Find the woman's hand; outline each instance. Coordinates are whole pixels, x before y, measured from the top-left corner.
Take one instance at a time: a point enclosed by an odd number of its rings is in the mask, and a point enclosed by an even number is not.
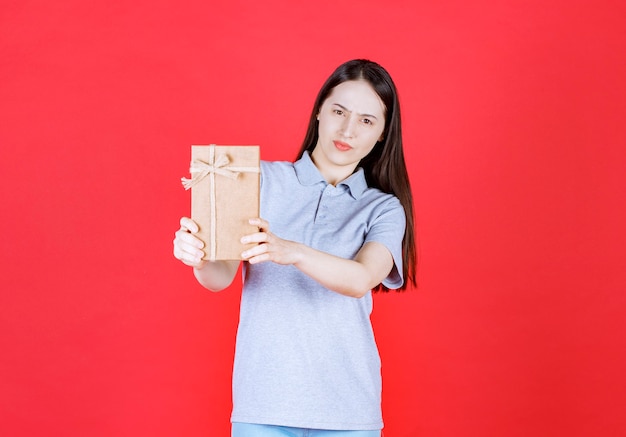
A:
[[[191,218],[183,217],[180,221],[181,228],[175,233],[174,246],[174,256],[185,264],[194,268],[194,275],[200,284],[206,288],[213,291],[219,291],[229,286],[232,282],[238,269],[240,262],[236,260],[208,261],[201,260],[205,254],[203,250],[205,243],[192,234],[198,233],[199,227]]]
[[[244,236],[241,240],[242,244],[258,243],[258,245],[242,253],[242,258],[252,264],[269,261],[283,265],[295,264],[302,258],[302,245],[292,241],[282,239],[273,234],[269,230],[269,224],[266,220],[259,218],[249,219],[249,224],[259,227],[259,232]]]
[[[181,228],[175,233],[175,238],[173,242],[174,247],[173,251],[174,257],[187,265],[201,270],[207,262],[202,260],[205,254],[202,249],[204,248],[204,243],[193,234],[198,232],[199,229],[197,224],[189,218],[184,217],[180,219]]]

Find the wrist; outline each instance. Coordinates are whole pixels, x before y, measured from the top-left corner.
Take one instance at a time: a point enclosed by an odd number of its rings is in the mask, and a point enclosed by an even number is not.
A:
[[[295,267],[300,268],[305,265],[309,257],[309,253],[312,249],[307,246],[300,243],[294,243],[295,246],[293,252],[294,262],[292,263]]]

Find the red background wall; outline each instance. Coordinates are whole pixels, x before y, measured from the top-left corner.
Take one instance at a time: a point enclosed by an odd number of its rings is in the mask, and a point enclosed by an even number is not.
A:
[[[0,422],[3,436],[228,436],[230,379],[240,283],[217,295],[203,291],[170,252],[179,217],[188,213],[189,197],[178,182],[187,172],[191,143],[261,144],[263,159],[292,159],[300,143],[315,93],[335,66],[352,57],[367,57],[382,63],[393,75],[401,92],[407,157],[415,196],[421,258],[419,290],[376,297],[373,317],[383,360],[385,436],[592,436],[626,435],[626,321],[625,224],[626,117],[625,9],[621,1],[466,1],[254,2],[158,1],[112,2],[4,0],[0,7],[0,161],[1,187]]]

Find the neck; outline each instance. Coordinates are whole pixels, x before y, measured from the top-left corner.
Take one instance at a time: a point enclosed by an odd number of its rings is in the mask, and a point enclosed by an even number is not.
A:
[[[335,165],[326,161],[320,153],[315,153],[317,149],[316,147],[310,155],[311,159],[326,181],[328,183],[335,186],[353,174],[356,168],[358,163],[340,166],[341,165]]]

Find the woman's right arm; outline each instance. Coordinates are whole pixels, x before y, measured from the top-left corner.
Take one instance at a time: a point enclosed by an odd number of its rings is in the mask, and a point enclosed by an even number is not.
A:
[[[237,272],[240,261],[235,260],[231,261],[206,261],[202,260],[204,243],[193,234],[198,233],[198,226],[194,221],[184,216],[180,221],[181,228],[175,233],[174,246],[174,256],[186,265],[193,267],[195,277],[202,286],[212,291],[220,291],[229,286],[232,282]]]

